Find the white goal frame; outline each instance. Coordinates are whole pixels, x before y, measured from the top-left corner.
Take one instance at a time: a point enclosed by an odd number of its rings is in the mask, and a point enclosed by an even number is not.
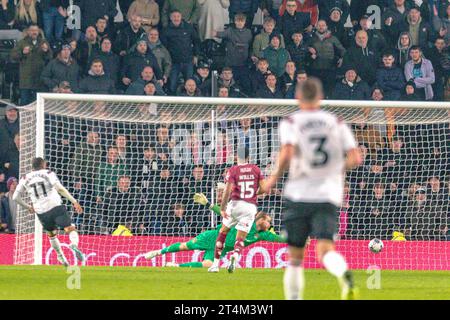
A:
[[[255,106],[273,106],[288,107],[296,106],[298,102],[293,99],[252,99],[230,98],[179,97],[157,96],[140,96],[118,95],[94,95],[72,94],[38,93],[36,104],[36,157],[44,157],[45,153],[45,139],[44,135],[45,129],[45,102],[49,100],[86,102],[96,102],[100,101],[105,102],[131,103],[166,104],[201,105],[228,105]],[[450,111],[450,102],[415,102],[393,101],[360,101],[338,100],[323,100],[321,104],[334,107],[357,108],[391,108],[398,109],[402,108],[413,109],[442,109]],[[38,219],[34,218],[34,265],[41,265],[43,254],[43,243],[42,239],[43,233],[42,227]],[[215,117],[213,110],[211,122],[214,127]],[[214,130],[212,130],[213,136],[211,141],[215,141]]]

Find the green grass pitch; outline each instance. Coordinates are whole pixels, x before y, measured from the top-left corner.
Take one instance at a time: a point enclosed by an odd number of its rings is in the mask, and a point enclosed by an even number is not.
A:
[[[67,282],[75,283],[63,266],[0,266],[0,300],[11,299],[167,299],[175,300],[242,299],[259,300],[283,299],[282,281],[283,277],[283,270],[263,269],[237,269],[235,273],[229,275],[224,268],[217,274],[209,274],[206,269],[165,268],[89,267],[80,267],[81,289],[67,289]],[[450,272],[424,271],[381,271],[381,289],[369,290],[367,286],[368,274],[364,271],[355,271],[355,279],[360,291],[360,299],[450,299]],[[336,280],[324,270],[306,270],[305,299],[339,299],[339,293]],[[220,285],[223,289],[218,291]]]

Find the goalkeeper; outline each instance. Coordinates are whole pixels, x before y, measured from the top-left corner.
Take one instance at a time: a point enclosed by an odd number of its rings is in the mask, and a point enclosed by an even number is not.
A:
[[[218,225],[216,229],[203,232],[187,242],[181,243],[175,243],[165,248],[148,252],[145,256],[147,260],[168,253],[183,251],[198,250],[205,251],[202,262],[192,262],[180,264],[168,263],[164,266],[187,267],[192,267],[199,268],[204,267],[208,268],[212,265],[214,258],[214,254],[215,244],[221,225]],[[251,229],[244,242],[245,247],[249,246],[259,241],[279,242],[286,243],[286,239],[276,234],[271,226],[271,216],[263,212],[259,212],[256,217]],[[235,239],[237,230],[233,227],[226,237],[225,244],[222,254],[222,258],[228,252],[234,250]],[[220,215],[220,206],[210,204],[204,194],[195,193],[194,198],[194,202],[206,206],[218,215]]]

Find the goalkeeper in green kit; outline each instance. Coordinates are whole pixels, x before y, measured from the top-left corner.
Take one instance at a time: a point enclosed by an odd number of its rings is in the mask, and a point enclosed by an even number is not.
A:
[[[145,258],[149,260],[155,257],[168,253],[184,251],[198,250],[205,251],[202,262],[193,262],[178,264],[169,262],[164,266],[179,267],[194,267],[199,268],[204,267],[208,268],[212,265],[214,258],[214,254],[215,244],[221,225],[219,225],[213,230],[209,230],[201,233],[197,236],[187,242],[182,243],[178,242],[159,250],[151,251],[145,254]],[[277,242],[286,243],[286,238],[276,234],[271,226],[271,216],[263,212],[258,212],[251,229],[244,242],[244,246],[246,247],[260,241]],[[233,251],[236,237],[237,230],[233,227],[226,237],[224,248],[222,252],[222,258],[228,251]],[[194,202],[201,204],[208,207],[219,216],[220,214],[220,206],[210,204],[204,194],[195,193],[194,198]]]

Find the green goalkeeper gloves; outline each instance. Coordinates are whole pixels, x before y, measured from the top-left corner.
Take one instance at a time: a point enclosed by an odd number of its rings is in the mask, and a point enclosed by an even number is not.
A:
[[[203,193],[195,193],[194,198],[194,202],[205,206],[209,204],[209,203],[206,197]]]

